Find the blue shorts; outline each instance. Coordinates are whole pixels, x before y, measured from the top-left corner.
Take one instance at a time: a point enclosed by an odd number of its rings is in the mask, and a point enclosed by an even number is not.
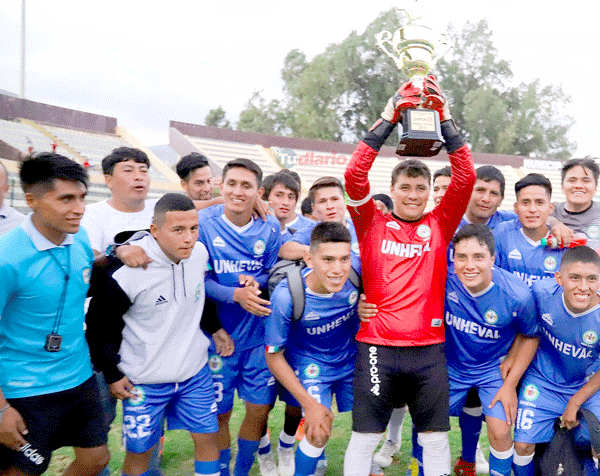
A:
[[[318,402],[330,409],[332,404],[333,396],[335,394],[338,411],[341,412],[351,411],[353,404],[353,390],[354,364],[337,367],[331,367],[311,362],[305,362],[305,363],[292,365],[300,381],[309,394]],[[288,393],[285,402],[291,405],[300,406],[293,396]]]
[[[217,406],[215,402],[211,374],[206,364],[195,376],[181,383],[151,384],[145,384],[137,385],[132,392],[137,396],[123,401],[123,438],[127,451],[134,453],[142,453],[150,449],[157,444],[162,434],[163,419],[167,418],[167,430],[186,430],[192,433],[214,433],[218,431]]]
[[[516,425],[513,439],[518,442],[529,443],[540,443],[549,442],[553,437],[555,420],[563,414],[570,399],[575,393],[551,391],[541,385],[538,380],[524,378],[520,393]],[[588,444],[590,439],[587,425],[584,420],[580,420],[580,424],[575,428],[574,435],[576,443]],[[600,393],[596,393],[585,402],[581,407],[591,411],[596,417],[600,418]]]
[[[254,348],[235,352],[231,357],[222,357],[209,351],[209,364],[212,374],[214,389],[214,396],[218,406],[218,414],[225,414],[233,408],[234,394],[236,388],[239,397],[248,403],[270,405],[275,402],[277,390],[275,379],[270,372],[266,363],[264,345]]]
[[[498,391],[504,383],[499,368],[495,368],[478,374],[474,373],[467,374],[459,372],[449,364],[448,369],[450,392],[450,416],[459,416],[467,400],[468,391],[472,388],[476,388],[482,405],[484,415],[506,421],[506,417],[502,403],[497,402],[491,410],[489,406]]]

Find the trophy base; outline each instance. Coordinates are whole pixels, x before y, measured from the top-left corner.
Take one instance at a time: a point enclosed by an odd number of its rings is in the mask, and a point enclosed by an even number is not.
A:
[[[437,111],[425,109],[409,109],[403,112],[402,121],[402,134],[397,148],[396,153],[401,156],[429,157],[437,155],[445,142],[441,134],[439,115]]]

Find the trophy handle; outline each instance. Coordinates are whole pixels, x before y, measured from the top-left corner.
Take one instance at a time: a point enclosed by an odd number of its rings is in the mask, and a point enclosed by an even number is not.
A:
[[[437,45],[436,46],[432,58],[431,67],[433,67],[437,62],[450,48],[450,36],[444,33],[439,36]]]
[[[387,49],[385,45],[386,43],[392,46],[391,40],[393,36],[389,31],[381,31],[375,35],[376,42],[376,46],[378,46],[389,58],[393,59],[398,69],[403,69],[403,64],[402,60],[397,57]]]

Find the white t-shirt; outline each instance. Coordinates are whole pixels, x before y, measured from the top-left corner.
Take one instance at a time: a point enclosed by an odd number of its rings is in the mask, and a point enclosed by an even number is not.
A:
[[[4,203],[0,209],[0,236],[6,233],[16,227],[26,219],[25,215]]]
[[[152,221],[154,209],[157,199],[145,200],[145,205],[144,209],[138,212],[125,212],[119,211],[109,205],[107,200],[101,201],[87,206],[81,224],[87,231],[92,249],[99,252],[104,253],[107,247],[113,244],[115,235],[121,232],[126,231],[140,230],[149,228]]]

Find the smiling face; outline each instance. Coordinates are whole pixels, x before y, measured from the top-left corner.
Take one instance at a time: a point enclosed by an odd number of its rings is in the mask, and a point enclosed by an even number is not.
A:
[[[544,234],[547,230],[547,220],[552,213],[554,208],[549,195],[547,189],[538,185],[530,185],[520,190],[517,197],[514,207],[514,211],[518,216],[524,230],[532,232],[542,230]]]
[[[574,262],[561,266],[560,272],[555,273],[555,278],[558,284],[564,287],[564,300],[567,307],[571,312],[578,313],[584,312],[594,307],[600,303],[600,296],[597,294],[600,289],[600,271],[594,263]]]
[[[252,171],[242,167],[233,167],[228,170],[223,178],[223,182],[221,186],[221,193],[225,202],[225,213],[228,219],[238,225],[243,225],[249,221],[255,202],[262,192],[262,188],[258,188],[257,177]],[[241,221],[238,224],[238,217]]]
[[[349,276],[351,265],[351,247],[350,243],[340,242],[327,242],[325,243],[320,243],[317,248],[306,253],[305,258],[308,267],[313,269],[306,279],[308,285],[312,291],[321,294],[340,292]]]
[[[466,215],[471,223],[487,223],[487,220],[496,212],[502,201],[503,197],[501,192],[500,183],[496,180],[486,181],[479,178],[475,184],[473,190],[467,209]]]
[[[187,177],[186,180],[181,180],[182,187],[187,195],[193,200],[210,200],[212,191],[211,179],[213,175],[210,166],[195,168]]]
[[[492,279],[492,270],[494,263],[494,255],[491,254],[489,249],[485,244],[481,244],[477,238],[472,237],[461,240],[455,245],[454,256],[454,266],[455,272],[463,285],[473,293],[477,293],[486,289],[489,285]]]
[[[568,208],[572,211],[583,211],[589,207],[596,192],[597,186],[592,171],[585,167],[578,165],[568,170],[565,175],[564,179],[562,183],[562,188],[566,198]]]
[[[398,174],[396,181],[391,187],[391,195],[394,205],[394,213],[400,218],[407,221],[414,221],[419,220],[423,216],[429,196],[430,188],[429,183],[423,176],[411,177],[404,174]]]
[[[199,229],[198,214],[195,209],[184,211],[167,211],[161,223],[152,223],[150,229],[153,236],[162,250],[169,259],[176,263],[191,256],[193,248],[198,239]]]

